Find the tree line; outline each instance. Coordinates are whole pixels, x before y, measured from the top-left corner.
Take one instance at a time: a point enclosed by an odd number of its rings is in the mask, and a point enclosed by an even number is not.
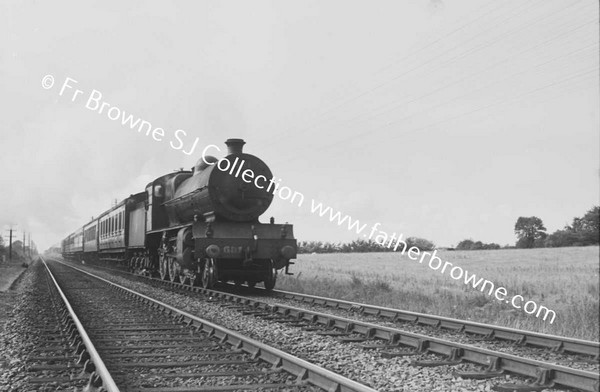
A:
[[[470,239],[467,239],[460,242],[454,249],[459,250],[494,250],[502,248],[499,244],[493,243],[484,243],[480,241],[474,241]]]
[[[29,259],[28,254],[29,248],[24,248],[22,240],[17,240],[12,243],[12,261],[23,261]],[[0,262],[3,260],[9,261],[9,246],[5,242],[1,235],[0,237]],[[32,254],[38,254],[34,246],[32,246]]]
[[[319,241],[298,241],[298,253],[356,253],[379,252],[394,252],[393,246],[392,248],[384,246],[372,240],[357,239],[351,242],[345,243],[340,242],[336,243]],[[416,237],[410,237],[405,240],[407,248],[416,247],[423,251],[430,251],[435,249],[435,244],[428,240]],[[402,245],[398,249],[398,251],[402,251]]]
[[[589,210],[581,217],[575,217],[571,224],[566,225],[563,229],[547,234],[542,220],[537,217],[518,217],[514,229],[517,240],[514,246],[506,245],[502,247],[496,243],[486,243],[469,239],[462,240],[455,248],[451,248],[447,250],[494,250],[504,248],[532,248],[598,245],[600,241],[600,206],[595,206]],[[394,252],[393,248],[383,246],[372,240],[359,239],[346,243],[339,242],[309,241],[298,241],[298,253],[356,253],[379,252]],[[435,249],[435,244],[428,240],[416,237],[411,237],[405,240],[408,248],[415,246],[422,251],[430,251]],[[399,247],[397,251],[403,251]]]
[[[536,216],[526,217],[519,217],[515,224],[514,231],[517,237],[516,248],[525,248],[558,247],[598,245],[600,242],[600,206],[595,206],[589,210],[581,217],[575,217],[571,224],[567,224],[564,228],[548,234],[542,220]]]
[[[527,217],[519,217],[515,223],[514,230],[517,240],[514,246],[507,245],[502,248],[518,248],[525,249],[529,248],[560,247],[581,246],[598,245],[600,242],[600,206],[594,206],[581,217],[575,217],[571,224],[567,224],[564,228],[548,234],[543,222],[540,218],[535,216]],[[462,240],[454,249],[459,250],[474,250],[501,249],[500,245],[493,243],[488,244],[470,239]]]

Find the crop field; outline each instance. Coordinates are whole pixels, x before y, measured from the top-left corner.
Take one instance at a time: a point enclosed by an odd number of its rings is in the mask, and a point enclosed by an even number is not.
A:
[[[524,297],[523,304],[530,300],[557,312],[554,321],[550,324],[550,316],[546,321],[524,312],[487,294],[489,286],[483,292],[465,284],[464,279],[456,280],[451,278],[448,270],[443,274],[428,267],[426,258],[423,264],[397,253],[321,254],[300,255],[293,269],[294,276],[279,275],[277,289],[300,292],[414,311],[590,340],[599,341],[599,246],[587,247],[489,250],[485,251],[438,251],[438,257],[482,278],[507,289],[509,299],[516,294]]]

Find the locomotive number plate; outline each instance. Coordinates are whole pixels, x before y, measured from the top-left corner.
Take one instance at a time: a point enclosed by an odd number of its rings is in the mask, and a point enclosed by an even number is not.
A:
[[[225,246],[223,249],[223,253],[228,254],[237,254],[242,253],[243,247],[241,246]]]

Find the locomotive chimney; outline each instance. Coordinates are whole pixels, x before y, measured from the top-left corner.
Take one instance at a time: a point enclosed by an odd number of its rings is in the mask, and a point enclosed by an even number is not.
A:
[[[232,138],[234,139],[228,139],[225,143],[228,147],[228,155],[233,154],[241,154],[245,143],[246,142],[242,139],[238,139]]]

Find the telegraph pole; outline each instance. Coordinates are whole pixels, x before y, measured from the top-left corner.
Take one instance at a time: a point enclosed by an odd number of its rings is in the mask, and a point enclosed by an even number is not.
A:
[[[10,230],[9,243],[9,261],[12,261],[12,239],[13,229],[11,226]]]
[[[13,239],[13,235],[16,230],[15,229],[13,226],[13,224],[9,224],[9,230],[8,228],[9,234],[9,261],[12,261],[12,254],[13,246],[12,248]]]

